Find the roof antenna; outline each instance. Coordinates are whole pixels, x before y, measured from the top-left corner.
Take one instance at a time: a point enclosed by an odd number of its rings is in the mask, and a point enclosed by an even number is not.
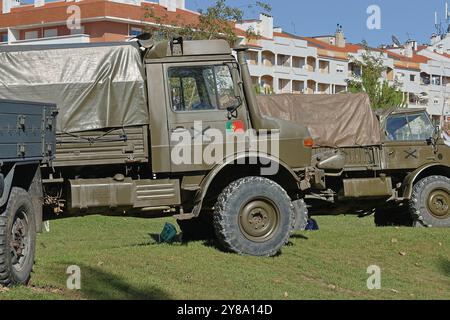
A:
[[[448,24],[449,20],[449,16],[450,18],[449,13],[449,9],[448,2],[446,2],[445,7],[445,19]]]

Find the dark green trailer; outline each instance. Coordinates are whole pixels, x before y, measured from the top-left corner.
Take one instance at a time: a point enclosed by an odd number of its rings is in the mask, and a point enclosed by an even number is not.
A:
[[[55,135],[57,109],[55,105],[39,103],[5,100],[0,100],[0,285],[22,284],[27,282],[33,265],[36,233],[42,231],[42,220],[43,194],[41,176],[41,164],[50,165],[55,153],[56,140]]]

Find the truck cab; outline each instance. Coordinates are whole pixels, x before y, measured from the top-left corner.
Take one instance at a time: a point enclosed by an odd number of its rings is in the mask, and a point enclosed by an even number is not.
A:
[[[207,41],[179,41],[156,43],[145,55],[145,62],[150,118],[151,123],[150,128],[153,139],[152,148],[152,169],[155,173],[166,172],[199,172],[212,169],[222,160],[237,153],[233,148],[226,148],[226,141],[214,141],[215,134],[221,133],[223,137],[238,132],[244,133],[248,130],[267,130],[266,139],[270,140],[270,136],[279,135],[279,148],[271,150],[269,142],[267,153],[276,157],[291,168],[307,168],[310,164],[310,148],[304,148],[304,141],[309,138],[307,128],[277,119],[270,119],[261,115],[255,101],[253,85],[248,77],[246,66],[245,50],[239,49],[240,63],[237,62],[227,42],[219,40]],[[222,143],[223,158],[207,163],[200,159],[194,159],[194,149],[191,155],[192,163],[177,163],[167,160],[182,135],[190,135],[198,150],[203,154],[204,148],[212,143],[216,146]],[[249,144],[243,146],[242,151],[249,151]]]
[[[384,159],[383,168],[387,170],[404,169],[415,169],[430,163],[449,163],[450,155],[450,149],[444,143],[441,137],[436,135],[436,129],[425,109],[395,109],[386,112],[380,116],[381,124],[383,131],[382,136],[384,140],[383,145],[383,155]]]

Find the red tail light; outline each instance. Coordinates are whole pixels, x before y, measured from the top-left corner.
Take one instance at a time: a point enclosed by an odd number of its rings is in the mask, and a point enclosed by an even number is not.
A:
[[[311,148],[314,146],[314,140],[311,138],[306,138],[304,141],[304,147]]]

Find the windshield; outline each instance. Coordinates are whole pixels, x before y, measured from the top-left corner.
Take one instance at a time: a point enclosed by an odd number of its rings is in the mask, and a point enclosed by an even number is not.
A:
[[[429,118],[426,113],[422,112],[423,113],[404,115],[394,115],[387,119],[386,131],[389,140],[394,141],[411,141],[426,140],[432,137],[434,130],[434,128]]]

